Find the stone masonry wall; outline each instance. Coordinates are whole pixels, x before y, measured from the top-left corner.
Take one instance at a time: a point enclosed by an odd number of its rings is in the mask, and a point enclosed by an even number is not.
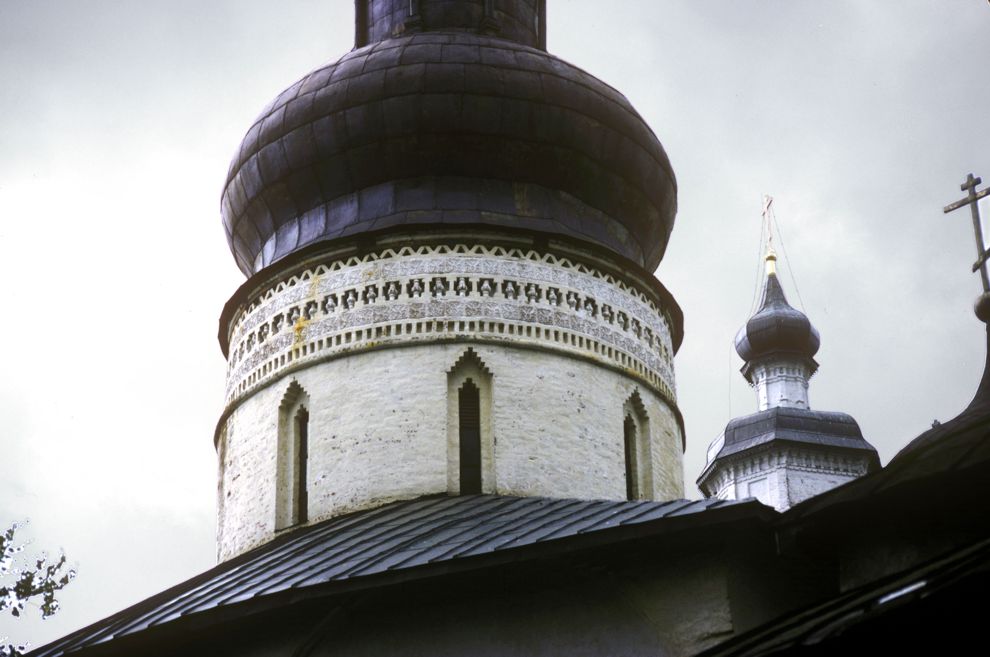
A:
[[[450,492],[448,481],[448,373],[470,347],[491,374],[491,429],[494,440],[494,482],[485,482],[485,490],[501,494],[583,498],[626,499],[623,433],[623,405],[637,391],[649,420],[653,489],[647,497],[658,500],[683,497],[682,435],[675,413],[659,394],[627,374],[580,359],[543,350],[464,342],[455,342],[368,351],[316,364],[275,381],[241,402],[228,417],[220,434],[218,550],[222,561],[275,537],[276,450],[279,406],[293,380],[299,384],[310,399],[308,468],[309,522],[403,498]]]
[[[723,464],[710,484],[716,497],[733,500],[751,497],[782,512],[801,502],[862,476],[868,472],[869,461],[867,455],[854,453],[839,454],[826,452],[816,449],[804,449],[797,447],[785,447],[769,449],[741,455]]]

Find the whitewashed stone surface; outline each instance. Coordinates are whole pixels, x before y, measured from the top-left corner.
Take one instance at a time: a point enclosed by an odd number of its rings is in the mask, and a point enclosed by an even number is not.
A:
[[[312,263],[256,292],[231,319],[226,409],[219,425],[218,553],[225,560],[276,536],[278,458],[279,409],[291,384],[300,386],[308,401],[307,515],[309,523],[400,499],[460,492],[455,390],[468,375],[482,379],[482,486],[485,493],[591,499],[626,499],[623,421],[632,399],[645,416],[649,436],[639,460],[644,499],[666,500],[683,497],[682,430],[676,409],[671,318],[653,290],[558,255],[498,247],[441,245],[388,249],[363,257]]]
[[[838,453],[815,449],[802,449],[794,447],[776,446],[741,454],[721,464],[710,485],[715,497],[733,500],[753,497],[779,511],[784,511],[801,502],[850,481],[867,473],[869,462],[867,454]]]
[[[625,374],[581,360],[549,352],[495,345],[472,345],[455,343],[417,346],[360,353],[308,367],[255,393],[236,408],[221,431],[218,536],[219,559],[229,558],[275,537],[276,444],[279,406],[292,380],[303,387],[310,400],[308,488],[310,522],[400,499],[440,493],[453,493],[448,458],[448,372],[470,347],[491,373],[494,481],[483,481],[487,493],[594,499],[626,499],[623,433],[624,405],[637,391],[648,417],[653,488],[646,497],[658,501],[683,497],[682,434],[670,405],[656,393]]]

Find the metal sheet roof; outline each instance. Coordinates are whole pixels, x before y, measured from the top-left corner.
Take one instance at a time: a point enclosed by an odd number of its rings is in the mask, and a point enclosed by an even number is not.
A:
[[[830,509],[841,516],[846,508],[854,507],[862,511],[864,503],[901,488],[909,490],[922,481],[941,478],[960,486],[972,479],[985,478],[990,464],[990,400],[979,397],[957,417],[922,434],[904,449],[882,469],[801,503],[788,511],[783,520],[792,523],[822,523],[823,513]],[[990,384],[986,387],[990,395]]]
[[[663,502],[598,501],[481,495],[473,496],[434,496],[390,504],[379,508],[335,518],[287,534],[132,607],[30,653],[34,656],[58,655],[171,622],[179,618],[270,595],[376,575],[563,540],[608,530],[643,524],[702,513],[729,506],[749,506],[758,513],[771,512],[754,501],[682,500]]]
[[[717,457],[724,457],[775,440],[867,451],[875,453],[875,449],[864,439],[856,421],[849,414],[796,408],[776,407],[731,420],[726,427],[724,434],[724,446]]]
[[[784,407],[774,407],[762,411],[730,420],[721,437],[723,442],[714,456],[710,456],[705,468],[697,480],[699,484],[711,476],[716,463],[738,454],[774,443],[778,444],[787,443],[826,448],[830,450],[846,450],[866,453],[869,459],[869,471],[879,470],[880,464],[876,449],[864,439],[859,426],[850,415],[843,413]]]

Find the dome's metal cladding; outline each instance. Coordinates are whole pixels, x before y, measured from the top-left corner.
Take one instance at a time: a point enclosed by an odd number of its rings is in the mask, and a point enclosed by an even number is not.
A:
[[[806,315],[789,305],[776,275],[771,273],[767,277],[760,307],[736,336],[735,343],[736,351],[742,359],[748,362],[773,353],[791,353],[810,358],[816,354],[820,346],[820,336]]]
[[[401,225],[479,224],[525,229],[575,238],[603,246],[651,270],[658,265],[666,246],[676,213],[676,183],[667,156],[654,134],[622,95],[598,79],[540,49],[514,41],[465,31],[446,17],[429,14],[429,7],[481,8],[506,24],[517,25],[515,38],[540,45],[539,30],[525,32],[527,11],[535,17],[544,3],[525,0],[462,0],[448,4],[420,0],[421,13],[410,24],[424,30],[439,22],[444,31],[429,31],[373,42],[302,78],[279,96],[249,130],[231,167],[222,200],[223,221],[238,265],[247,276],[313,243]],[[396,3],[391,0],[358,2],[358,43],[396,32]],[[452,13],[462,24],[474,21],[462,11]]]

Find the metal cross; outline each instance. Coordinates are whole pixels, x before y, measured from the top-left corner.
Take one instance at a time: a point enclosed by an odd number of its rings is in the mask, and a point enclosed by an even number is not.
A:
[[[773,218],[772,211],[773,197],[764,194],[763,199],[763,203],[762,216],[764,221],[768,228],[768,247],[772,248],[773,234]]]
[[[990,187],[977,192],[976,187],[983,182],[980,177],[975,177],[969,172],[967,179],[960,187],[961,191],[968,192],[966,197],[943,208],[943,213],[948,213],[970,204],[977,249],[978,259],[972,268],[973,272],[980,270],[984,292],[990,292],[990,278],[987,271],[986,263],[990,255],[985,246],[982,229],[978,201],[990,194]]]

